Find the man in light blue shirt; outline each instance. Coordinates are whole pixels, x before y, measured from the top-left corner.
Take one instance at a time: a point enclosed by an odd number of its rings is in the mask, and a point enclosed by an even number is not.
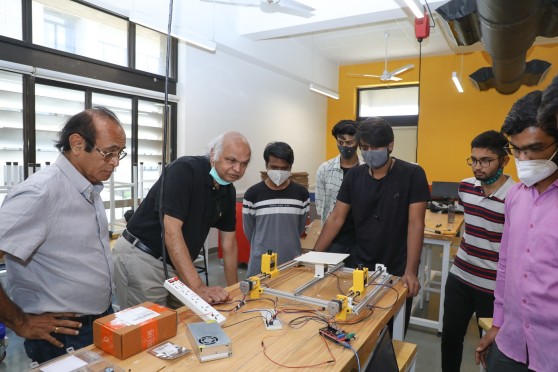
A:
[[[0,288],[0,319],[18,335],[26,339],[24,344],[27,354],[32,360],[42,363],[65,353],[65,349],[71,346],[77,349],[92,343],[92,324],[95,319],[112,312],[111,301],[113,272],[106,215],[100,193],[103,187],[102,182],[107,180],[125,155],[126,135],[118,119],[110,110],[98,107],[86,110],[70,118],[60,133],[56,147],[62,152],[54,164],[34,174],[7,194],[0,211],[0,251],[5,253],[7,272],[7,291],[10,297]]]

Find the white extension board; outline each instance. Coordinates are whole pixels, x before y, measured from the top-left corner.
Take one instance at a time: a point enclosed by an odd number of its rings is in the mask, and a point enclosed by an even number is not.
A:
[[[220,324],[224,322],[226,318],[182,282],[176,277],[168,279],[164,282],[164,287],[188,307],[202,319],[205,321],[215,321]]]

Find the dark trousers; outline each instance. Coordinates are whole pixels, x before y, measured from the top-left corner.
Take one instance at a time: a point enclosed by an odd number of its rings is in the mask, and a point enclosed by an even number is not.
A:
[[[65,345],[61,349],[47,341],[36,339],[26,339],[24,342],[24,347],[27,355],[31,360],[40,364],[61,356],[65,354],[67,348],[72,347],[76,350],[87,346],[93,344],[93,328],[92,328],[94,317],[89,317],[92,321],[83,322],[78,335],[50,334]],[[108,310],[99,317],[113,313],[114,311],[111,305]]]
[[[487,372],[532,372],[526,364],[516,361],[508,357],[500,351],[495,341],[492,345],[487,357]]]
[[[477,320],[480,318],[493,317],[493,308],[494,296],[465,284],[450,273],[447,279],[445,290],[444,312],[441,348],[442,352],[442,368],[443,372],[459,372],[461,363],[463,351],[463,343],[471,317],[475,312]],[[479,336],[483,333],[479,327]]]

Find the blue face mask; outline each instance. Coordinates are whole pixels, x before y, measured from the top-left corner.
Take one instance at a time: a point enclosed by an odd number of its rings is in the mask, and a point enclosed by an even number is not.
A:
[[[212,167],[209,173],[217,183],[223,186],[229,185],[231,182],[226,181],[221,178],[218,174],[215,168],[216,167]]]

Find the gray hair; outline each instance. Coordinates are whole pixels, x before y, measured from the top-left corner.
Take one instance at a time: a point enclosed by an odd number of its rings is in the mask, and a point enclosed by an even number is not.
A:
[[[212,151],[213,153],[213,159],[218,160],[222,151],[224,142],[226,138],[233,138],[240,139],[246,143],[249,147],[249,144],[245,136],[238,132],[231,131],[223,133],[212,139],[207,143],[207,156],[210,157]]]
[[[219,158],[220,154],[222,151],[225,134],[224,132],[216,137],[212,138],[207,144],[207,155],[209,158],[212,151],[213,153],[213,159],[216,160]]]

